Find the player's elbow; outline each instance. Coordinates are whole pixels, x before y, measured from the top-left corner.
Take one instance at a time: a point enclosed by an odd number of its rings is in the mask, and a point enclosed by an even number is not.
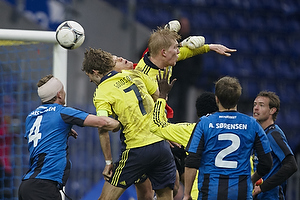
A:
[[[296,161],[294,157],[293,156],[293,160],[291,166],[291,175],[295,173],[298,169],[297,161]]]
[[[294,155],[291,154],[289,155],[282,161],[282,165],[285,166],[286,166],[286,170],[289,172],[289,176],[290,176],[295,173],[298,169],[297,161],[296,160],[294,156]]]

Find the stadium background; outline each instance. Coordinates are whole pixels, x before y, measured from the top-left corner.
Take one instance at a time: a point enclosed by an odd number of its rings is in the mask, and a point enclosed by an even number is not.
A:
[[[182,16],[187,17],[191,23],[191,35],[204,35],[207,43],[219,43],[238,50],[230,57],[226,57],[210,52],[202,56],[201,73],[197,79],[196,86],[202,90],[212,91],[214,81],[219,77],[225,75],[235,76],[239,78],[243,87],[243,92],[239,107],[241,112],[251,115],[252,105],[253,100],[258,92],[265,89],[275,91],[281,99],[281,109],[277,122],[285,132],[293,151],[299,153],[300,137],[298,133],[300,117],[300,59],[300,2],[296,0],[271,0],[267,1],[251,0],[161,0],[114,0],[109,1],[91,0],[18,0],[0,0],[0,28],[8,28],[30,30],[54,30],[63,20],[75,20],[82,24],[86,32],[86,40],[80,48],[68,52],[68,67],[67,104],[94,113],[92,98],[95,87],[81,71],[81,66],[84,50],[89,47],[101,48],[112,53],[137,62],[151,32],[156,26],[164,24],[173,19],[177,19]],[[104,166],[104,161],[98,139],[97,132],[91,128],[76,128],[79,134],[78,140],[70,139],[70,157],[73,165],[66,191],[73,199],[84,199],[89,191],[102,179],[101,173]],[[14,160],[20,156],[26,157],[26,145],[21,138],[24,133],[24,125],[23,118],[28,114],[24,112],[22,116],[18,115],[20,126],[15,133],[11,148],[15,149],[21,145],[21,152],[12,151],[11,159],[13,168],[21,170],[13,175],[13,181],[12,190],[16,193],[21,174],[25,173],[27,163],[23,161],[22,166]],[[116,147],[119,145],[118,134],[112,134],[112,141]],[[37,106],[38,102],[30,102],[31,98],[24,98],[24,105],[31,103],[31,107]],[[114,160],[118,158],[119,148],[114,148],[113,152]],[[38,73],[41,77],[52,72],[48,69]],[[12,81],[10,90],[14,90],[16,82]],[[5,73],[1,67],[1,84]],[[1,93],[1,108],[4,104],[4,97]],[[40,76],[33,77],[36,83]],[[11,124],[11,129],[15,128],[15,124]],[[12,76],[19,73],[15,70]],[[26,46],[25,51],[31,51]],[[294,195],[287,198],[294,199]],[[295,195],[293,190],[290,194]],[[28,57],[32,56],[29,52]]]

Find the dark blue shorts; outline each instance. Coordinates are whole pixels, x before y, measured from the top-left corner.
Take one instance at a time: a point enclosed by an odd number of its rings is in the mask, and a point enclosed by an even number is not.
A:
[[[165,141],[161,141],[156,143],[142,147],[124,150],[121,154],[120,160],[115,164],[113,173],[112,177],[109,181],[111,184],[117,187],[127,188],[134,183],[140,178],[146,175],[151,181],[153,190],[157,190],[169,187],[173,189],[176,177],[176,167],[173,155],[170,149],[170,145]]]

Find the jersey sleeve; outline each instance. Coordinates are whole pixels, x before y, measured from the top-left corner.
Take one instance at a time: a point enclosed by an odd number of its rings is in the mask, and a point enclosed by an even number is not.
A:
[[[163,99],[159,98],[156,102],[154,107],[153,118],[153,123],[151,127],[153,133],[167,140],[179,143],[185,147],[187,144],[191,134],[195,126],[195,123],[179,123],[173,124],[168,122],[165,111],[166,102],[165,99]]]
[[[205,145],[201,142],[200,142],[204,135],[203,129],[201,127],[201,121],[199,121],[196,125],[196,126],[191,136],[187,145],[186,150],[187,151],[191,153],[202,154],[201,150],[204,149],[198,146],[200,145]]]
[[[262,128],[258,123],[259,122],[255,122],[256,134],[254,145],[254,148],[257,154],[259,155],[263,155],[268,153],[271,152],[270,144],[266,134]]]
[[[89,114],[83,111],[79,110],[69,107],[64,107],[66,108],[62,109],[61,114],[60,112],[61,117],[65,123],[73,125],[75,125],[83,127],[83,125],[84,121]]]
[[[276,131],[270,132],[272,133],[267,134],[270,144],[272,150],[275,155],[279,158],[280,162],[281,162],[289,155],[293,155],[293,153],[291,149],[287,143],[286,138],[283,137],[279,132],[275,130]]]
[[[94,95],[93,102],[96,109],[97,116],[108,116],[112,115],[111,105],[109,103],[103,96],[98,89],[99,88],[97,88]]]
[[[206,44],[198,48],[194,49],[190,49],[187,47],[180,47],[179,50],[180,52],[178,56],[178,61],[184,60],[186,59],[197,55],[206,53],[210,51],[209,45]]]
[[[201,127],[200,120],[196,125],[194,131],[193,131],[186,148],[187,153],[188,151],[188,156],[186,157],[185,164],[186,167],[198,169],[200,166],[202,155],[204,148],[204,134]]]

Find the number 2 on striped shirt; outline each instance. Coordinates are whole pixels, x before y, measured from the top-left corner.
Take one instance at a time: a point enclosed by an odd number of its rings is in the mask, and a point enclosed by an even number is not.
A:
[[[240,139],[237,135],[229,133],[225,133],[227,134],[222,134],[218,135],[218,140],[228,140],[232,142],[231,145],[224,149],[220,151],[217,155],[215,159],[215,166],[219,167],[228,168],[237,168],[238,161],[231,161],[223,160],[226,156],[237,150],[240,146]]]

